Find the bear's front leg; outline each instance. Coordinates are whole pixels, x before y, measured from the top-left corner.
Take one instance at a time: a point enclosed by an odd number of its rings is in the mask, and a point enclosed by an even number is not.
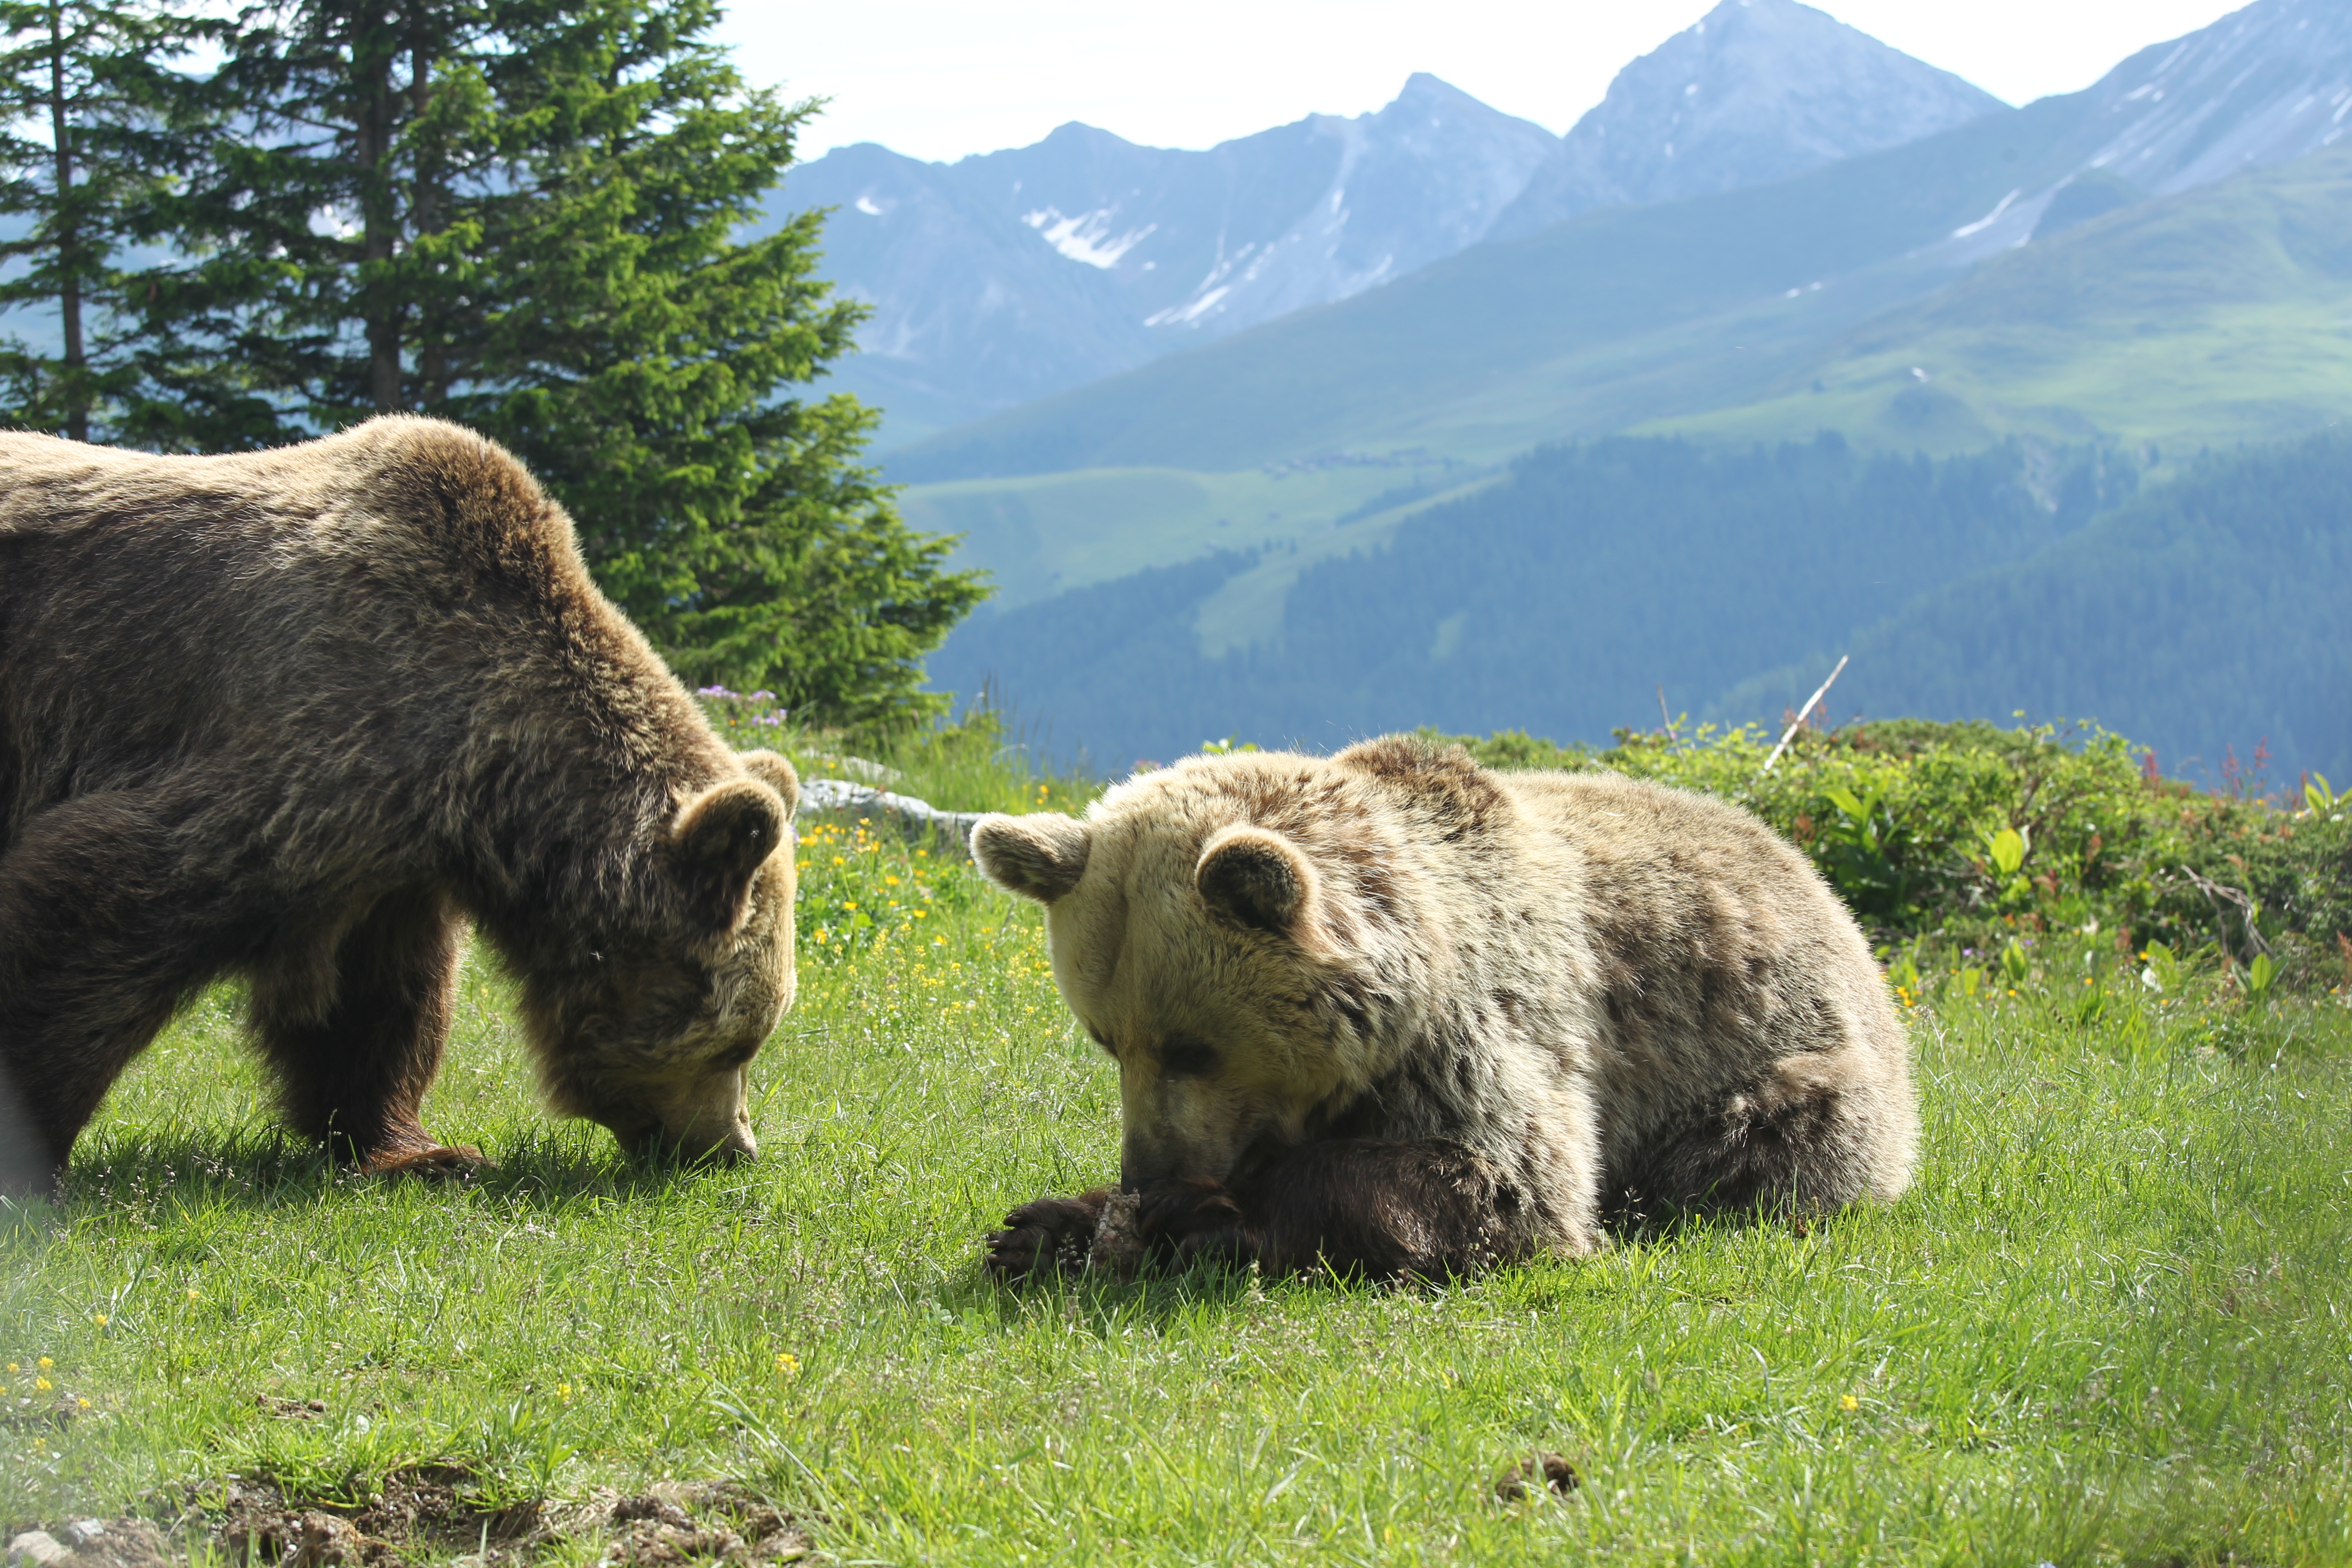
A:
[[[376,899],[340,934],[322,965],[302,933],[296,933],[255,967],[253,1014],[258,1043],[276,1068],[288,1119],[299,1131],[323,1143],[338,1157],[367,1173],[465,1176],[487,1163],[477,1148],[444,1145],[421,1125],[419,1109],[440,1065],[453,1015],[460,956],[461,921],[439,891],[424,888],[396,890]]]
[[[1338,1276],[1382,1279],[1458,1277],[1523,1253],[1522,1195],[1485,1161],[1452,1142],[1339,1140],[1299,1145],[1228,1185],[1192,1177],[1156,1183],[1142,1193],[1138,1228],[1153,1253],[1181,1265],[1206,1258],[1256,1265],[1272,1273],[1322,1268]]]
[[[1111,1189],[1101,1186],[1074,1197],[1040,1199],[1018,1207],[1006,1215],[1004,1229],[990,1234],[985,1240],[984,1268],[993,1276],[1013,1284],[1039,1276],[1077,1272],[1085,1267]]]

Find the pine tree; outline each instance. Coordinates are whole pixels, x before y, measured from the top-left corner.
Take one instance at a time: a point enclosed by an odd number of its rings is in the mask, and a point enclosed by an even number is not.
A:
[[[213,86],[236,115],[196,177],[166,204],[189,262],[152,294],[142,355],[150,395],[127,417],[148,444],[205,451],[266,444],[404,407],[460,420],[509,445],[572,510],[598,580],[689,678],[772,689],[810,722],[867,728],[913,721],[944,703],[920,692],[919,660],[986,592],[976,575],[945,570],[952,542],[911,535],[858,455],[876,418],[849,397],[800,395],[843,352],[864,311],[816,279],[818,219],[803,216],[762,239],[738,240],[792,162],[794,135],[814,108],[747,89],[709,31],[718,13],[709,0],[313,0],[247,11]]]
[[[21,264],[0,285],[0,307],[56,313],[56,350],[12,337],[0,346],[0,385],[7,389],[0,415],[13,425],[56,430],[79,441],[90,438],[93,418],[136,380],[136,370],[105,329],[115,304],[139,283],[123,273],[125,247],[138,238],[143,211],[182,150],[195,101],[189,80],[172,68],[191,45],[219,31],[219,24],[163,4],[125,5],[101,0],[0,3],[0,214],[32,218],[27,233],[0,244],[0,258]]]

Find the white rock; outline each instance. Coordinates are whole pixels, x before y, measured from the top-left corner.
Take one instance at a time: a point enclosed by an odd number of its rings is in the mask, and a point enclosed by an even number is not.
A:
[[[887,826],[908,840],[934,837],[961,858],[970,858],[970,834],[982,814],[942,811],[919,799],[884,791],[868,784],[836,779],[803,780],[800,802],[801,811],[830,811],[867,817],[877,826]]]

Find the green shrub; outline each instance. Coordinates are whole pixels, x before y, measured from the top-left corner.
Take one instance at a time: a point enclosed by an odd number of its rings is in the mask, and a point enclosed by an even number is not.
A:
[[[1617,732],[1615,746],[1596,753],[1511,732],[1460,741],[1490,767],[1601,767],[1720,796],[1748,807],[1804,850],[1882,942],[1951,967],[2049,932],[2095,938],[2135,957],[2152,944],[2203,962],[2250,995],[2276,984],[2300,989],[2343,984],[2352,964],[2352,806],[2315,780],[2290,804],[2239,793],[2209,793],[2152,774],[2131,743],[2092,724],[2018,726],[1900,720],[1855,724],[1829,733],[1801,729],[1769,773],[1770,736],[1751,728]],[[2255,985],[2251,966],[2266,957],[2270,963]]]

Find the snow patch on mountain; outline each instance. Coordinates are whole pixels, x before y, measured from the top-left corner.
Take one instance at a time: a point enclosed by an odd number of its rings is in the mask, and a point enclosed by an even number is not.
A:
[[[1101,269],[1114,268],[1122,258],[1159,226],[1151,223],[1113,237],[1112,231],[1117,215],[1114,208],[1100,208],[1075,216],[1066,216],[1056,208],[1049,206],[1024,214],[1022,221],[1036,231],[1062,256]]]

